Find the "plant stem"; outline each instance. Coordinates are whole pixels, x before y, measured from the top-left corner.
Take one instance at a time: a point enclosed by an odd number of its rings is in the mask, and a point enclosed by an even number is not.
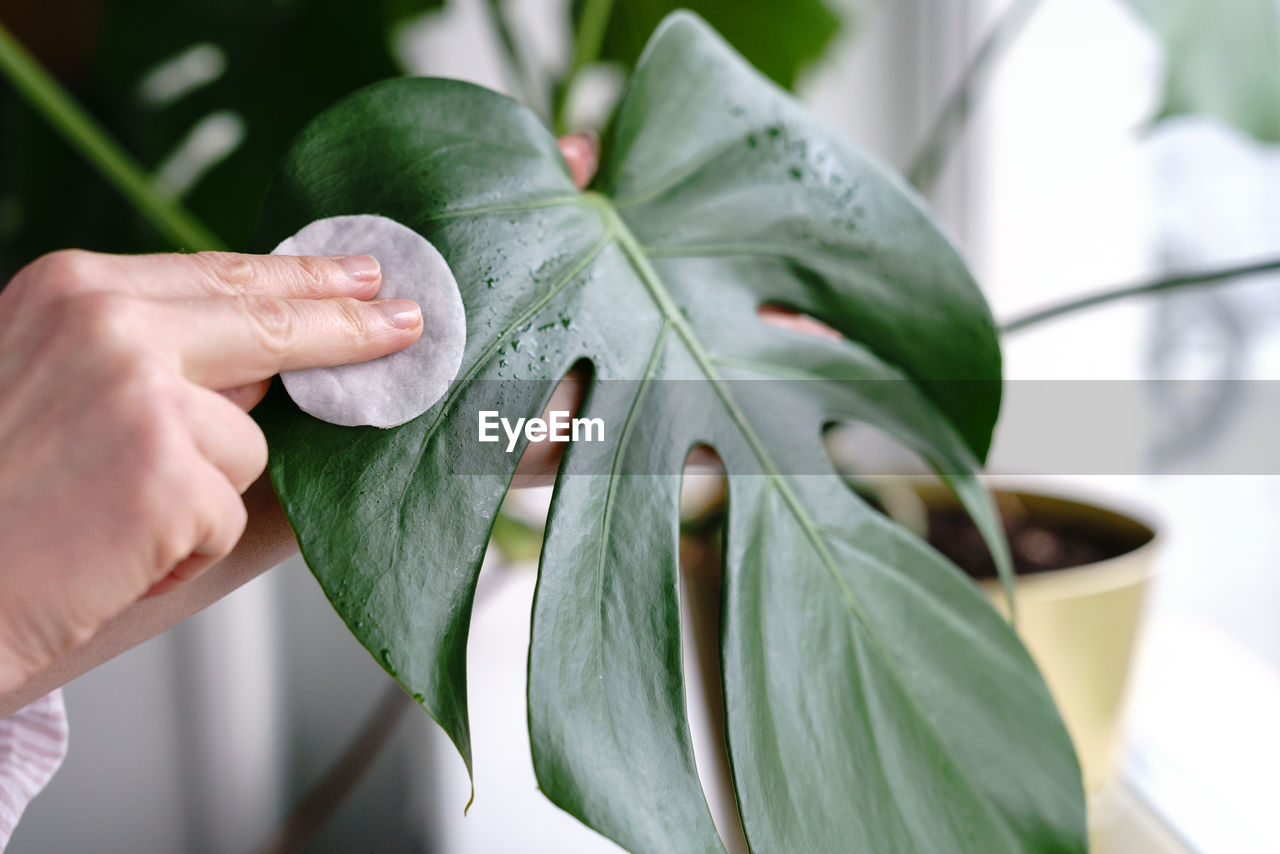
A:
[[[613,0],[586,0],[574,36],[574,51],[569,71],[559,87],[554,99],[554,127],[558,136],[568,132],[569,110],[570,97],[574,84],[582,69],[592,64],[599,58],[613,6]]]
[[[0,69],[36,110],[115,187],[164,238],[177,249],[195,250],[224,248],[222,242],[179,203],[159,193],[145,172],[14,38],[0,23]]]
[[[307,792],[272,840],[260,849],[261,854],[291,854],[302,851],[339,808],[364,775],[394,733],[398,723],[405,711],[415,705],[398,684],[390,682],[367,719],[337,760]]]
[[[1020,331],[1078,311],[1127,298],[1189,287],[1222,284],[1244,277],[1280,271],[1280,257],[1267,260],[1208,271],[1166,277],[1138,284],[1104,290],[1093,294],[1059,303],[1019,316],[1003,325],[1001,331],[1006,334]]]
[[[517,89],[527,105],[538,110],[546,109],[546,103],[534,104],[534,92],[529,78],[526,64],[523,60],[512,31],[504,13],[502,0],[488,0],[487,4],[490,20],[499,43],[503,51],[513,87]]]
[[[1010,5],[983,39],[956,88],[952,91],[926,137],[925,142],[909,166],[906,173],[911,184],[925,194],[930,192],[967,124],[978,102],[985,93],[995,69],[1043,0],[1012,0]]]

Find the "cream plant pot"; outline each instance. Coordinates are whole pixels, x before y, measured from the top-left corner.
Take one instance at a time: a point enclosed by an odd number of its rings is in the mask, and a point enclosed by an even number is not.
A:
[[[1052,496],[995,488],[996,499],[1006,517],[1012,508],[1033,522],[1049,528],[1092,532],[1113,546],[1115,557],[1074,567],[1018,575],[1016,587],[1018,614],[1017,630],[1042,671],[1077,748],[1087,793],[1097,795],[1113,775],[1121,744],[1126,689],[1143,602],[1151,576],[1158,539],[1152,527],[1128,515],[1088,503]],[[916,485],[916,490],[927,506],[955,502],[942,487]],[[981,580],[980,584],[997,608],[1008,615],[1003,591],[995,580]]]

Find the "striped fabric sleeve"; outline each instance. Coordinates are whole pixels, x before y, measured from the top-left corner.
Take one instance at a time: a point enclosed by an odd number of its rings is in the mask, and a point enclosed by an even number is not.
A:
[[[18,821],[29,802],[44,788],[60,766],[66,754],[68,743],[68,723],[61,691],[55,691],[0,722],[0,854],[4,851]]]

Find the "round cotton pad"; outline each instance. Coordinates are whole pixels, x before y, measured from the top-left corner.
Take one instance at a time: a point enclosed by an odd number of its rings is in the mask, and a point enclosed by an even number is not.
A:
[[[466,334],[465,313],[458,286],[444,258],[425,238],[403,224],[378,215],[347,215],[315,220],[277,246],[273,255],[373,255],[381,264],[382,284],[377,297],[414,299],[422,309],[424,329],[420,338],[405,350],[364,363],[286,372],[281,375],[286,391],[302,410],[319,419],[343,426],[394,427],[409,421],[426,411],[445,394],[461,366]]]

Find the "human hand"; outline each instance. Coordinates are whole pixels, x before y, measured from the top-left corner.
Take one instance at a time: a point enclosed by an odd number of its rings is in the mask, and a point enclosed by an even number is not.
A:
[[[0,295],[0,639],[0,694],[10,691],[134,602],[192,578],[232,551],[247,523],[242,495],[266,464],[266,439],[246,412],[258,402],[276,372],[368,360],[405,348],[422,333],[421,313],[412,301],[372,299],[381,285],[377,262],[367,256],[312,258],[204,253],[193,255],[113,256],[70,250],[47,255],[20,271]]]

